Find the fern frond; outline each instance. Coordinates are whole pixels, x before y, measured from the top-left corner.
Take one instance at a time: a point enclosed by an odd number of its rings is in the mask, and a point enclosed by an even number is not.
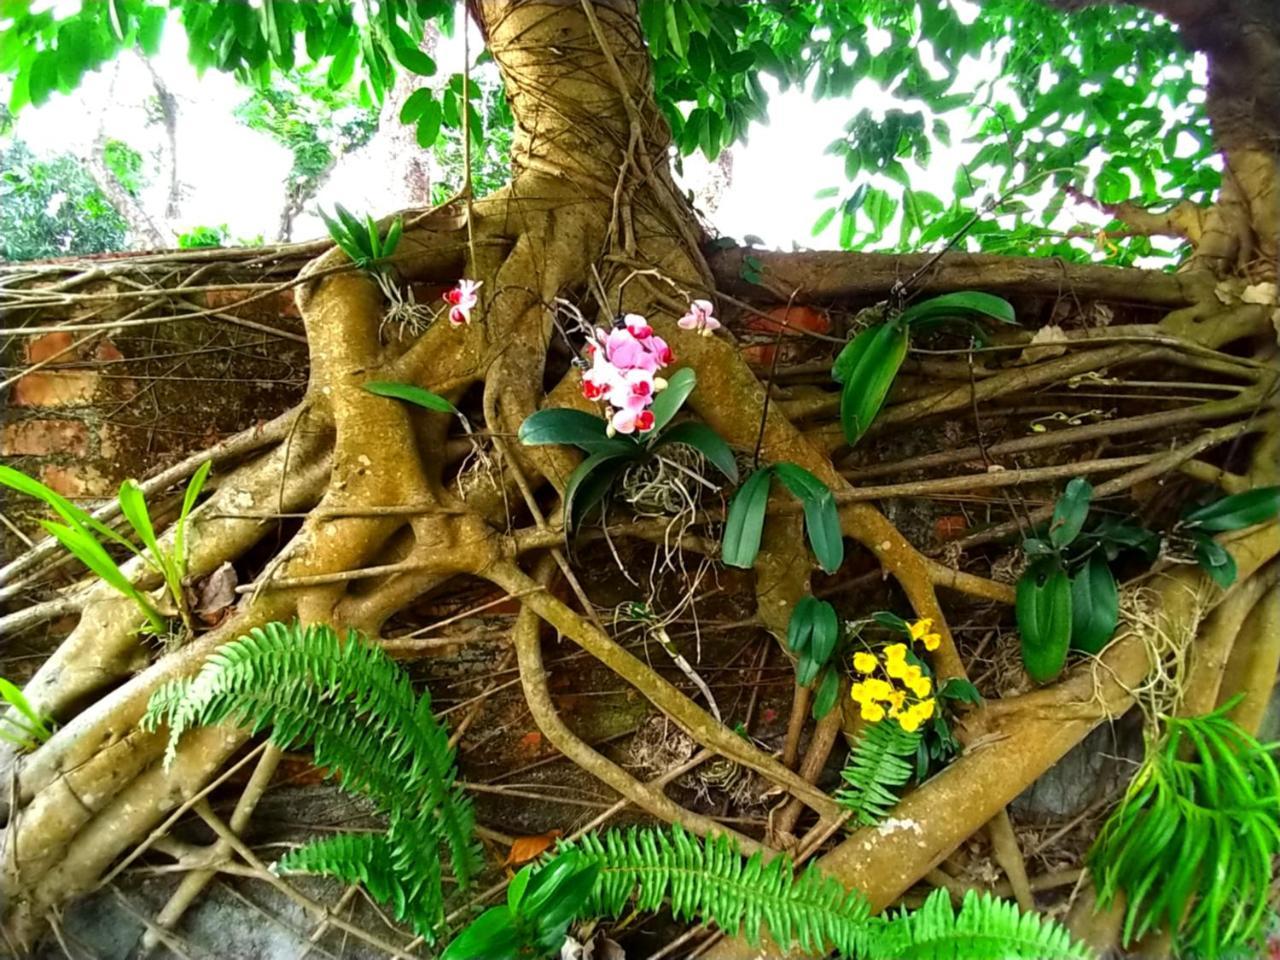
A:
[[[853,748],[841,775],[848,787],[836,792],[835,798],[842,807],[853,812],[859,822],[865,825],[874,825],[882,820],[899,800],[895,790],[907,783],[915,771],[914,759],[921,737],[920,732],[908,733],[896,722],[886,719],[865,727]]]
[[[188,677],[165,682],[153,692],[143,716],[140,721],[140,726],[146,731],[151,732],[168,723],[180,704],[185,700],[191,681]]]
[[[407,800],[438,819],[458,882],[465,885],[476,872],[476,854],[472,839],[474,822],[470,801],[456,781],[454,758],[447,734],[432,714],[428,694],[417,697],[407,676],[387,655],[352,632],[344,643],[329,626],[270,623],[218,649],[185,688],[185,696],[176,701],[169,687],[162,688],[149,707],[148,717],[167,716],[171,735],[166,760],[171,762],[180,736],[191,727],[231,723],[256,733],[271,727],[271,741],[283,749],[312,744],[316,764],[340,775],[345,789],[369,795],[388,815],[402,810]]]
[[[741,934],[756,944],[763,925],[778,943],[797,943],[806,950],[824,951],[834,947],[847,954],[860,953],[865,947],[870,907],[859,892],[851,892],[812,866],[795,876],[790,859],[780,855],[766,863],[760,853],[745,858],[728,837],[713,837],[702,841],[675,824],[669,829],[633,828],[586,835],[569,847],[586,862],[596,862],[600,870],[587,914],[619,916],[633,896],[639,911],[656,910],[667,898],[676,919],[695,917],[713,922],[729,934]]]
[[[274,868],[281,873],[321,875],[333,877],[345,883],[359,883],[377,901],[388,906],[397,920],[407,922],[429,943],[433,943],[443,923],[443,900],[441,894],[440,858],[433,853],[438,843],[428,824],[415,820],[398,822],[388,833],[345,833],[323,838],[292,850],[278,861]]]
[[[1074,941],[1064,927],[1035,912],[1022,913],[1016,904],[972,891],[966,894],[958,913],[954,911],[947,891],[939,889],[929,896],[923,905],[915,911],[904,910],[877,922],[872,934],[867,955],[870,960],[1052,960],[1088,960],[1095,955],[1089,948]]]

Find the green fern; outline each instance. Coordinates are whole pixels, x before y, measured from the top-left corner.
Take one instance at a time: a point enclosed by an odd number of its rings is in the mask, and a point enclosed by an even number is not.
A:
[[[940,889],[930,895],[918,910],[904,910],[880,920],[870,938],[867,960],[1030,960],[1086,960],[1094,955],[1086,946],[1074,942],[1065,928],[1037,913],[1022,913],[1016,904],[972,891],[966,893],[958,914],[953,910],[948,892]]]
[[[697,838],[674,824],[668,828],[631,828],[587,836],[562,848],[556,856],[540,866],[526,867],[512,882],[508,905],[489,909],[450,945],[442,960],[510,960],[517,957],[547,957],[558,950],[573,917],[621,916],[625,911],[653,912],[668,904],[675,918],[707,921],[756,945],[764,931],[787,953],[795,949],[825,955],[833,949],[843,957],[877,960],[1079,960],[1093,956],[1087,948],[1073,943],[1067,931],[1053,921],[987,895],[969,894],[956,914],[945,891],[935,892],[918,911],[873,918],[866,900],[811,865],[797,875],[789,858],[779,855],[766,863],[760,853],[745,858],[729,837]]]
[[[754,945],[763,925],[778,943],[797,943],[806,950],[824,950],[830,944],[845,953],[860,953],[865,947],[870,907],[859,892],[850,892],[812,865],[796,876],[791,861],[782,855],[765,862],[759,852],[745,859],[731,839],[719,836],[700,841],[675,824],[670,829],[632,828],[585,836],[568,849],[585,864],[598,863],[599,873],[589,905],[579,915],[619,915],[634,896],[638,911],[658,910],[667,898],[676,919],[695,917],[711,921],[727,932],[740,932]]]
[[[850,753],[848,761],[841,775],[848,787],[836,792],[837,803],[851,811],[862,825],[874,825],[882,820],[899,800],[894,790],[908,783],[915,770],[915,759],[922,734],[918,732],[907,733],[896,721],[887,719],[866,726]]]
[[[473,841],[474,819],[470,801],[456,781],[454,754],[445,731],[432,714],[429,695],[416,696],[406,674],[387,655],[351,632],[344,643],[329,626],[271,623],[217,650],[193,679],[166,684],[154,693],[142,722],[148,730],[167,722],[170,736],[165,762],[172,762],[180,736],[192,727],[230,723],[258,732],[271,727],[271,741],[284,750],[310,743],[317,765],[340,777],[345,790],[367,794],[388,817],[389,828],[381,843],[333,837],[291,853],[279,864],[282,870],[329,873],[347,879],[368,878],[370,893],[393,906],[398,918],[410,921],[423,936],[433,936],[442,918],[443,891],[437,847],[445,845],[457,883],[466,885],[478,869],[478,855]]]

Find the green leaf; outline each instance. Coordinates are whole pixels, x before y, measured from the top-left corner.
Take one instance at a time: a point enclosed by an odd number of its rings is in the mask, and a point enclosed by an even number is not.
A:
[[[839,671],[833,668],[828,668],[823,673],[821,679],[816,686],[812,701],[811,714],[815,720],[820,720],[828,714],[835,706],[838,700],[841,687],[841,679]]]
[[[418,47],[411,37],[401,28],[393,25],[390,30],[392,45],[397,60],[405,67],[416,74],[427,77],[433,76],[437,70],[435,61]]]
[[[522,423],[518,433],[519,440],[526,445],[574,445],[590,453],[598,452],[629,453],[639,456],[640,448],[636,441],[619,437],[609,438],[606,433],[606,422],[599,417],[578,410],[559,408],[553,408],[534,412]]]
[[[1113,636],[1119,622],[1119,598],[1116,580],[1103,554],[1094,552],[1089,558],[1083,568],[1076,573],[1071,582],[1071,607],[1072,613],[1071,648],[1096,655]]]
[[[137,548],[125,538],[39,481],[0,463],[0,483],[44,502],[69,526],[85,532],[91,531],[126,548],[134,554],[138,553]]]
[[[985,317],[1007,324],[1017,324],[1013,306],[1003,298],[977,291],[963,291],[935,297],[911,306],[904,310],[897,320],[904,324],[947,318]]]
[[[905,635],[909,635],[910,631],[909,625],[906,620],[891,612],[885,611],[879,611],[872,614],[872,620],[880,625],[901,633]]]
[[[381,257],[384,259],[391,257],[397,247],[402,235],[403,227],[403,221],[401,217],[397,216],[388,229],[386,236],[382,240]]]
[[[429,411],[456,414],[458,409],[445,398],[424,388],[411,384],[382,381],[369,381],[362,386],[367,393],[386,398],[402,400],[411,403]]]
[[[621,453],[608,450],[592,453],[571,473],[564,492],[565,533],[570,536],[575,532],[592,508],[600,504],[608,493],[613,482],[627,465],[635,458],[633,450]]]
[[[821,213],[812,228],[811,235],[816,237],[822,233],[831,223],[840,208],[833,207],[827,209]]]
[[[650,408],[654,418],[653,431],[661,431],[679,411],[696,386],[696,372],[691,368],[686,367],[677,371],[669,378],[667,387],[654,398]]]
[[[958,677],[952,677],[942,686],[938,693],[939,698],[966,702],[977,705],[982,703],[983,699],[978,689],[971,681]]]
[[[421,115],[418,119],[415,135],[419,146],[426,149],[434,145],[438,138],[444,112],[440,102],[434,99],[426,104]]]
[[[405,100],[402,106],[399,117],[401,122],[407,124],[415,122],[422,115],[428,104],[434,102],[434,95],[432,89],[424,87],[413,91]]]
[[[52,734],[44,719],[31,705],[21,690],[6,678],[0,677],[0,697],[29,721],[35,734],[40,741],[47,740]]]
[[[690,421],[679,424],[664,433],[654,445],[654,450],[669,444],[684,444],[701,452],[732,483],[738,483],[738,470],[734,453],[727,443],[710,427],[704,424]]]
[[[497,960],[501,958],[516,958],[527,945],[515,927],[511,911],[505,905],[488,909],[463,929],[450,943],[440,956],[440,960]]]
[[[787,489],[803,503],[806,530],[811,547],[823,570],[828,573],[835,573],[842,564],[844,555],[843,536],[835,500],[829,488],[813,474],[793,463],[785,462],[775,465],[774,469],[779,479]]]
[[[1228,496],[1186,514],[1184,519],[1187,524],[1207,532],[1226,532],[1273,520],[1280,514],[1280,485],[1256,489]]]
[[[1237,578],[1237,564],[1228,550],[1207,534],[1199,534],[1195,537],[1193,551],[1198,564],[1221,589],[1227,589],[1233,585]]]
[[[834,651],[840,635],[839,621],[834,607],[827,602],[808,595],[797,602],[788,624],[788,645],[799,657],[797,668],[797,682],[802,686],[808,686],[827,663]]]
[[[165,624],[153,605],[127,578],[116,563],[99,543],[83,529],[64,525],[41,519],[41,526],[92,572],[118,592],[135,602],[147,618],[153,630],[160,635],[165,632]]]
[[[880,411],[907,353],[909,339],[907,329],[892,322],[871,327],[861,333],[843,349],[833,368],[833,377],[844,385],[841,396],[841,421],[846,440],[852,446],[865,434]]]
[[[1049,539],[1055,547],[1062,548],[1072,543],[1079,534],[1086,520],[1093,492],[1092,486],[1085,478],[1077,477],[1069,482],[1064,492],[1055,505],[1048,533]]]
[[[162,573],[171,586],[177,572],[172,565],[172,559],[162,549],[157,539],[142,490],[134,480],[126,479],[119,488],[118,499],[121,511],[147,549],[150,555],[149,562],[154,568]]]
[[[1063,669],[1071,636],[1072,622],[1072,599],[1071,584],[1066,574],[1053,558],[1034,562],[1017,582],[1015,602],[1016,619],[1021,636],[1022,658],[1028,674],[1038,683],[1045,683],[1055,678]]]
[[[725,523],[722,546],[722,561],[729,566],[750,569],[754,563],[759,550],[773,471],[772,467],[764,467],[753,472],[736,491],[730,503]]]

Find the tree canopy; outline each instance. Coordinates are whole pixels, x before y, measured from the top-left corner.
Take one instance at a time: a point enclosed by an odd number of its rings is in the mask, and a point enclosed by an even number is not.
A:
[[[748,137],[753,120],[767,122],[770,88],[805,87],[815,98],[845,99],[867,80],[902,104],[885,110],[853,100],[844,130],[834,131],[829,151],[844,160],[845,183],[819,185],[829,204],[815,224],[815,235],[833,225],[841,247],[853,249],[916,250],[966,233],[968,248],[1132,263],[1137,257],[1185,255],[1175,244],[1152,244],[1152,233],[1180,233],[1165,214],[1182,201],[1207,206],[1222,182],[1205,106],[1206,67],[1181,43],[1174,25],[1146,8],[1107,4],[1066,12],[1039,0],[886,3],[881,0],[815,4],[786,0],[745,4],[718,0],[642,0],[639,13],[652,63],[655,96],[682,155],[699,151],[709,158]],[[419,47],[429,22],[451,33],[457,11],[449,0],[379,0],[375,2],[267,0],[258,6],[223,0],[121,0],[37,11],[21,0],[0,4],[0,25],[7,38],[0,69],[14,79],[9,107],[16,111],[73,87],[125,48],[155,52],[164,29],[180,24],[194,69],[231,71],[271,101],[284,73],[289,90],[324,103],[345,90],[368,108],[381,103],[401,70],[423,79],[400,113],[427,148],[461,128],[462,76],[435,82],[436,62]],[[483,89],[472,82],[470,126],[477,146],[509,130],[510,113],[483,108]],[[948,196],[919,188],[919,169],[941,149],[958,159]],[[1104,209],[1112,222],[1079,217],[1077,201]]]

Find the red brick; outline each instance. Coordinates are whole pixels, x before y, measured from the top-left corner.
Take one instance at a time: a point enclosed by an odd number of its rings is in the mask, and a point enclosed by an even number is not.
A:
[[[40,476],[41,481],[55,491],[67,497],[75,498],[104,497],[115,492],[110,481],[95,468],[87,466],[62,467],[51,465],[41,467]]]
[[[95,349],[94,354],[95,359],[102,361],[116,361],[123,360],[124,356],[115,344],[110,339],[104,339],[98,343]]]
[[[33,364],[42,362],[56,357],[51,363],[66,363],[76,359],[75,354],[67,349],[73,344],[72,335],[68,332],[52,332],[28,341],[25,350],[26,361]]]
[[[23,375],[14,386],[12,401],[17,406],[59,406],[90,402],[98,385],[98,374],[87,371],[39,371]]]
[[[60,454],[81,458],[88,454],[89,434],[86,423],[70,420],[50,420],[41,419],[16,421],[6,424],[0,432],[0,456],[43,456]]]

